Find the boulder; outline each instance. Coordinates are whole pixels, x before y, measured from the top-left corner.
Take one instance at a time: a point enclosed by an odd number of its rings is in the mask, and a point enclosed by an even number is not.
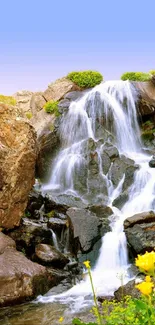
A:
[[[16,242],[16,245],[18,250],[23,252],[30,258],[32,257],[35,251],[35,246],[38,244],[43,243],[52,245],[54,244],[51,231],[52,230],[48,229],[46,223],[43,223],[35,221],[35,222],[26,218],[24,218],[23,217],[21,225],[16,229],[10,230],[6,233]]]
[[[118,288],[114,293],[114,297],[116,301],[122,301],[122,299],[126,296],[130,296],[134,298],[140,298],[141,294],[139,290],[135,288],[136,282],[135,284],[135,280],[132,280],[130,281],[126,284]]]
[[[0,123],[1,127],[0,136],[0,226],[6,228],[12,228],[19,225],[22,216],[26,207],[29,193],[34,183],[35,167],[36,157],[37,153],[36,136],[34,129],[30,124],[21,118],[18,117],[15,107],[7,106],[1,103],[0,108]]]
[[[152,211],[148,212],[145,212],[138,214],[126,219],[124,222],[124,226],[125,232],[130,249],[135,254],[133,255],[144,253],[148,251],[154,250],[155,244],[155,213]]]
[[[138,113],[143,117],[150,115],[150,116],[155,114],[155,86],[153,82],[151,81],[147,82],[133,82],[133,84],[137,90],[138,91],[139,99],[138,104],[137,102],[138,109]]]
[[[48,101],[52,100],[54,101],[58,101],[64,97],[66,93],[70,92],[71,91],[80,90],[80,88],[71,81],[65,77],[60,79],[59,79],[49,85],[48,88],[44,91],[43,95],[47,102]]]
[[[41,179],[45,181],[50,177],[51,166],[51,162],[52,160],[56,155],[59,149],[60,145],[60,141],[59,136],[57,130],[54,126],[54,123],[53,125],[53,129],[50,129],[49,125],[48,127],[47,125],[39,136],[38,134],[38,148],[37,167],[37,176]]]
[[[50,265],[50,266],[62,269],[69,261],[69,259],[63,254],[54,247],[50,245],[44,244],[38,244],[35,248],[35,252],[36,256],[43,265]]]
[[[128,191],[125,191],[123,192],[112,202],[113,206],[118,207],[116,208],[121,209],[127,201],[129,197],[129,195]]]
[[[155,159],[151,159],[149,162],[149,166],[152,168],[155,168]]]
[[[83,91],[80,91],[76,90],[78,91],[73,91],[69,92],[66,94],[65,94],[64,98],[71,101],[77,101],[75,100],[79,99],[85,95],[89,90],[88,89]]]
[[[30,105],[33,93],[33,92],[25,90],[21,91],[19,91],[12,96],[16,99],[16,102],[17,106],[20,110],[22,118],[23,117],[25,117],[27,112],[31,112],[31,107]]]
[[[44,294],[46,290],[48,290],[50,286],[54,286],[56,282],[54,276],[49,275],[45,267],[38,264],[34,263],[29,260],[20,252],[16,251],[15,246],[15,242],[10,238],[1,233],[0,234],[0,266],[1,264],[0,273],[0,305],[3,306],[25,301],[25,300],[34,298],[37,294]]]
[[[79,243],[79,245],[78,249],[79,249],[83,252],[89,252],[92,248],[95,243],[101,238],[100,227],[101,229],[101,223],[98,217],[93,213],[85,209],[75,208],[69,208],[66,213],[70,219],[71,227],[73,230],[73,243],[75,242],[74,241]]]
[[[123,190],[126,190],[132,183],[134,179],[134,173],[138,166],[134,165],[134,161],[122,155],[118,158],[115,159],[112,165],[110,173],[111,173],[111,180],[115,187],[116,186],[117,186],[122,178],[125,173],[125,178],[123,186]]]

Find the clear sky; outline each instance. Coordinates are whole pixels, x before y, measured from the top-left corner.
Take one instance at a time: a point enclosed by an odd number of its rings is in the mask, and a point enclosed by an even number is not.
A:
[[[128,71],[142,71],[146,72],[151,69],[155,69],[155,0],[93,0],[41,0],[1,0],[0,7],[0,94],[12,94],[19,90],[26,89],[34,91],[44,90],[50,82],[65,75],[70,71],[77,70],[91,69],[100,71],[103,75],[105,80],[118,79],[123,72]]]

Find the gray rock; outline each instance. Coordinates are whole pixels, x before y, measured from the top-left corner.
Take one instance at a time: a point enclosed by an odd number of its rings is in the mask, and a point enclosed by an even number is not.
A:
[[[69,101],[74,101],[78,99],[79,99],[87,93],[85,92],[88,92],[88,90],[86,91],[75,91],[69,92],[63,97],[66,99],[71,100]]]
[[[112,144],[106,143],[105,142],[104,149],[104,150],[112,161],[113,159],[119,157],[119,153],[117,148],[116,147],[111,145]]]
[[[117,301],[121,301],[125,296],[130,296],[134,298],[139,298],[141,295],[139,290],[135,288],[135,282],[136,281],[133,280],[129,281],[126,285],[122,285],[124,286],[117,288],[119,289],[114,292],[114,296]]]
[[[58,110],[60,114],[61,114],[68,111],[70,105],[70,101],[66,99],[64,99],[60,101],[58,105]]]
[[[140,224],[136,224],[132,227],[125,229],[125,233],[127,238],[127,240],[130,246],[130,249],[138,254],[144,253],[147,251],[149,251],[154,250],[155,244],[155,222],[151,222],[153,223],[149,223],[145,224],[146,223]]]
[[[104,174],[106,175],[108,172],[111,165],[111,161],[108,154],[107,155],[106,151],[104,151],[101,153],[102,165],[102,169]]]
[[[87,252],[91,250],[93,246],[101,237],[100,231],[101,223],[99,219],[96,215],[89,211],[84,209],[74,208],[69,208],[67,211],[67,215],[69,216],[71,224],[72,224],[73,232],[73,240],[78,240],[81,248],[82,253],[83,252]]]
[[[127,187],[131,185],[134,178],[134,173],[137,168],[137,166],[134,166],[134,161],[122,155],[121,157],[115,159],[111,168],[111,181],[113,182],[114,186],[117,186],[125,173],[125,184],[123,188],[125,190]]]
[[[129,195],[128,191],[125,191],[123,192],[112,202],[113,206],[118,207],[116,208],[121,209],[127,201],[129,197]]]
[[[57,198],[58,203],[61,205],[73,207],[82,208],[86,208],[87,206],[88,205],[84,202],[82,200],[80,197],[76,197],[71,195],[63,194],[62,195],[58,195]]]

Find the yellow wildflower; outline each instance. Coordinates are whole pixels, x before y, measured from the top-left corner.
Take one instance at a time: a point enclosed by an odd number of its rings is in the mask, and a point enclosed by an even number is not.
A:
[[[151,277],[150,276],[146,276],[145,279],[146,282],[151,282]]]
[[[154,271],[155,263],[155,252],[151,251],[153,252],[148,253],[147,251],[144,255],[138,255],[138,258],[136,258],[136,266],[138,266],[140,270],[142,270],[144,272],[152,272]]]
[[[88,261],[84,261],[83,263],[87,269],[90,269],[90,261],[86,260]]]
[[[59,320],[60,324],[62,321],[63,323],[64,317],[60,317]]]
[[[151,294],[153,286],[154,286],[153,282],[143,282],[135,286],[142,294],[147,296]]]

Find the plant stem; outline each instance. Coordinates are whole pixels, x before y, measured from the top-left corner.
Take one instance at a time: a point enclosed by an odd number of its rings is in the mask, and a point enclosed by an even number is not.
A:
[[[97,313],[98,323],[100,325],[102,325],[102,321],[98,306],[97,301],[97,300],[94,287],[92,277],[91,271],[88,267],[88,272],[90,280],[93,293],[93,297]]]

